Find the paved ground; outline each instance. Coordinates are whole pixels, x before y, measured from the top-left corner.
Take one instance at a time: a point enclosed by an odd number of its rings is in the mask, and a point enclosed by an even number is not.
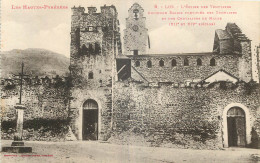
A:
[[[29,154],[18,154],[6,153],[2,152],[1,155],[2,163],[22,162],[35,163],[43,162],[46,163],[50,162],[53,163],[75,163],[73,162],[88,163],[96,162],[99,163],[126,163],[130,162],[135,163],[175,163],[182,162],[201,163],[214,162],[221,163],[226,162],[230,163],[245,162],[255,163],[260,162],[260,155],[259,150],[255,149],[235,148],[230,148],[223,150],[203,150],[181,149],[166,148],[154,147],[147,147],[119,145],[97,142],[86,141],[80,142],[81,141],[67,142],[44,142],[33,141],[29,142],[25,142],[26,146],[33,146],[33,153]],[[2,140],[2,146],[7,146],[11,144],[11,141]]]

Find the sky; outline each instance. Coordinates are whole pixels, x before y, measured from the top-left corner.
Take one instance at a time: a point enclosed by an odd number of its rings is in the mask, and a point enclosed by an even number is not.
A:
[[[153,54],[157,53],[164,54],[170,53],[211,52],[213,48],[214,37],[216,29],[225,29],[227,22],[235,22],[252,41],[252,50],[255,45],[260,43],[260,2],[252,1],[248,2],[228,1],[221,0],[221,1],[202,0],[190,1],[184,0],[180,1],[170,0],[158,0],[154,1],[148,0],[63,0],[2,0],[1,29],[1,50],[6,51],[14,49],[41,48],[50,50],[64,55],[69,57],[70,53],[70,41],[71,7],[80,5],[86,8],[87,13],[87,6],[94,6],[98,8],[98,12],[100,12],[100,6],[107,5],[113,5],[117,8],[120,24],[122,40],[123,42],[123,29],[125,29],[125,18],[128,17],[128,9],[136,2],[140,4],[143,8],[146,19],[146,24],[151,44],[151,48],[148,53]],[[174,21],[162,21],[162,15],[148,15],[148,11],[159,11],[154,7],[155,5],[162,6],[166,6],[171,5],[175,6],[186,5],[229,5],[233,8],[229,11],[236,11],[238,15],[223,15],[221,21],[215,21],[215,26],[192,27],[190,26],[169,26],[169,23]],[[68,9],[62,10],[34,10],[12,9],[12,6],[21,6],[26,5],[30,6],[37,5],[61,5],[68,6]],[[196,11],[193,9],[184,9],[158,9],[161,11]],[[209,9],[203,11],[226,11],[226,9]],[[219,15],[213,15],[213,17],[219,17]],[[177,17],[175,15],[166,17]]]

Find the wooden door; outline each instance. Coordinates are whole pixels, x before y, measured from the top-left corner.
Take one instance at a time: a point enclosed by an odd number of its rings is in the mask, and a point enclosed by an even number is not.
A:
[[[98,106],[96,102],[97,101],[92,100],[88,100],[84,103],[83,108],[83,121],[82,138],[84,140],[98,140]]]
[[[228,139],[228,143],[229,147],[235,146],[244,147],[246,146],[246,129],[245,118],[245,114],[243,110],[241,108],[237,107],[234,107],[230,109],[227,114]]]

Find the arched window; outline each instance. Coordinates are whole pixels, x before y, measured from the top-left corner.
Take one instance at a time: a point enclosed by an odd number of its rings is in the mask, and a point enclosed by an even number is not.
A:
[[[147,63],[147,67],[150,68],[152,67],[152,62],[149,60]]]
[[[87,55],[88,54],[88,50],[86,46],[84,44],[81,49],[81,55]]]
[[[162,60],[159,61],[159,66],[162,67],[164,66],[164,61]]]
[[[189,61],[186,57],[184,60],[184,66],[189,66]]]
[[[93,72],[89,72],[88,77],[88,79],[93,79]]]
[[[199,57],[197,60],[197,66],[202,66],[202,61]]]
[[[210,66],[216,66],[216,62],[214,58],[213,57],[210,61]]]
[[[133,11],[134,15],[134,19],[136,19],[136,21],[139,17],[139,10],[138,9],[134,9]]]
[[[140,61],[136,61],[135,64],[136,67],[139,67],[140,65]]]
[[[176,60],[174,58],[172,61],[172,67],[175,67],[177,64]]]

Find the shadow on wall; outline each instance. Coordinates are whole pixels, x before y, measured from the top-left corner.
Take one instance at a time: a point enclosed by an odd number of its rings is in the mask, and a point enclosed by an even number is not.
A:
[[[28,120],[24,121],[23,139],[25,140],[38,141],[64,141],[69,129],[69,121],[66,119],[49,119],[37,118],[39,119]],[[16,124],[16,120],[11,120],[13,121],[2,121],[1,124],[1,138],[4,140],[12,140],[15,132]]]
[[[260,149],[260,138],[257,133],[255,129],[253,128],[252,127],[251,136],[251,143],[249,145],[250,148]]]

